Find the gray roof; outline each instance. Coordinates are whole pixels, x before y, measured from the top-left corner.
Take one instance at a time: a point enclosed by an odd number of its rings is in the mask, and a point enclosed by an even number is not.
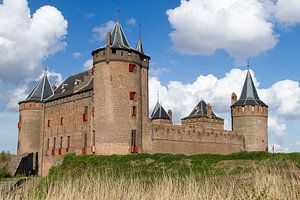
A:
[[[169,116],[165,110],[160,104],[158,101],[157,103],[154,108],[154,109],[150,118],[152,119],[150,120],[159,119],[164,119],[171,120]]]
[[[261,101],[258,95],[257,91],[253,82],[251,74],[249,70],[248,70],[246,78],[244,84],[241,94],[241,95],[238,101],[231,106],[255,105],[268,106],[262,101]]]
[[[143,38],[139,37],[137,44],[135,48],[135,50],[136,50],[144,54],[144,52],[142,43],[142,39]]]
[[[52,88],[47,76],[47,75],[46,71],[45,73],[41,80],[39,80],[35,87],[33,89],[30,93],[28,97],[26,98],[24,102],[42,102],[49,98],[50,97],[54,95]]]
[[[90,70],[88,70],[68,77],[54,92],[54,95],[46,101],[51,101],[65,97],[80,93],[85,92],[91,90],[93,90],[93,76],[91,76],[91,74]],[[79,88],[74,87],[76,86],[76,81],[79,81],[83,82],[85,76],[90,76],[88,81],[87,84],[82,85],[81,84]]]
[[[201,100],[198,104],[193,110],[190,114],[189,116],[182,118],[182,120],[188,119],[201,118],[209,118],[208,114],[207,113],[207,105],[205,101],[203,100]],[[216,116],[214,112],[212,112],[212,118],[215,119],[223,119],[221,118]]]
[[[131,48],[127,40],[123,30],[120,23],[118,22],[117,22],[111,34],[111,39],[110,44],[112,48],[120,48],[131,49]]]

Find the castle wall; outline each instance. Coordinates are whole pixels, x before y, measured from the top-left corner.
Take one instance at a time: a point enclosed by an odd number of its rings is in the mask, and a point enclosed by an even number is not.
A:
[[[153,148],[151,153],[163,153],[186,154],[188,155],[193,154],[228,154],[243,151],[244,149],[243,136],[232,132],[226,131],[222,131],[213,129],[195,128],[190,129],[186,127],[182,126],[166,126],[152,125],[150,129],[150,133],[148,133],[152,135]]]
[[[148,98],[147,83],[141,80],[148,76],[147,71],[141,69],[143,67],[147,67],[146,63],[139,54],[135,52],[131,52],[124,50],[117,50],[113,53],[111,48],[107,48],[99,52],[95,53],[94,58],[95,73],[94,77],[95,109],[95,123],[94,125],[96,133],[96,154],[126,154],[131,153],[131,135],[133,130],[135,130],[137,134],[137,147],[140,151],[142,142],[142,126],[146,119],[144,115],[148,113],[147,103],[143,105],[141,102]],[[133,72],[129,72],[129,67],[130,63],[135,65]],[[133,99],[130,99],[130,92],[135,92]],[[143,85],[145,88],[141,89]]]
[[[18,140],[18,154],[22,154],[26,153],[37,152],[39,151],[40,143],[40,136],[43,129],[43,113],[44,115],[43,107],[43,103],[35,102],[24,102],[19,104],[19,111],[20,113],[18,125],[19,129]]]
[[[232,109],[232,116],[233,120],[232,121],[233,131],[237,132],[245,136],[245,143],[246,151],[267,151],[268,145],[268,108],[264,106],[238,106],[233,108]]]
[[[224,120],[222,119],[216,119],[201,117],[202,118],[187,119],[181,120],[182,125],[186,126],[195,127],[207,127],[205,128],[213,129],[224,130]]]
[[[89,91],[84,93],[78,94],[72,96],[46,103],[45,110],[45,116],[44,120],[45,128],[43,138],[43,163],[42,170],[43,174],[47,174],[48,171],[52,164],[59,160],[62,155],[68,152],[73,152],[77,154],[92,153],[93,139],[93,100],[92,98],[93,92]],[[84,120],[84,115],[86,110],[86,106],[88,110],[86,114],[86,118]],[[86,143],[86,147],[84,147],[85,143],[85,136],[87,140]],[[54,138],[55,140],[55,146],[54,143]]]

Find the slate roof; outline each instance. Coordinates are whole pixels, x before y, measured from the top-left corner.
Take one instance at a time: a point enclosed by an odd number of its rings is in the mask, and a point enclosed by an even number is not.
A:
[[[68,77],[54,92],[54,94],[51,98],[47,99],[47,101],[51,101],[65,97],[73,95],[79,93],[85,92],[91,90],[93,90],[93,76],[90,76],[90,80],[86,83],[88,84],[83,85],[78,88],[74,87],[76,86],[76,81],[79,81],[83,82],[85,76],[89,76],[90,73],[89,70],[88,70]]]
[[[201,100],[198,104],[193,110],[190,114],[189,116],[182,118],[182,120],[188,119],[203,118],[209,118],[209,116],[207,114],[207,105],[205,101],[203,100]],[[215,119],[223,119],[221,118],[217,116],[216,116],[214,112],[212,112],[212,118]]]
[[[117,22],[111,34],[111,39],[110,44],[112,48],[120,48],[131,49],[131,48],[127,40],[121,25],[119,22]]]
[[[142,43],[142,39],[143,38],[139,37],[137,44],[135,48],[135,50],[136,50],[144,54],[144,52]]]
[[[253,82],[251,74],[249,70],[248,70],[244,84],[241,94],[241,95],[238,101],[231,106],[238,106],[251,105],[255,105],[268,106],[262,101],[261,101],[258,95],[257,91]]]
[[[30,93],[29,96],[22,102],[42,102],[44,101],[50,97],[54,95],[54,93],[52,89],[51,85],[48,79],[47,73],[45,73],[43,77],[38,82]]]
[[[171,120],[169,116],[165,110],[160,104],[158,101],[157,103],[154,108],[154,109],[150,118],[152,119],[150,120],[159,119],[164,119]]]

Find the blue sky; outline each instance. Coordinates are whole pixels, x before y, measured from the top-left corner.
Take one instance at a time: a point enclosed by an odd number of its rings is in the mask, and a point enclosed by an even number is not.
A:
[[[108,0],[71,1],[63,0],[20,0],[19,4],[11,0],[6,0],[0,4],[0,26],[5,28],[0,31],[0,59],[0,98],[0,128],[0,150],[16,151],[18,114],[17,101],[25,98],[35,81],[41,75],[45,62],[48,67],[54,83],[58,84],[69,75],[79,72],[88,67],[92,51],[105,43],[100,33],[109,29],[111,23],[117,19],[116,10],[120,9],[119,21],[122,25],[131,46],[135,46],[139,33],[139,23],[142,28],[141,32],[145,52],[151,56],[149,86],[150,84],[150,107],[152,108],[156,100],[156,92],[160,92],[160,100],[165,107],[173,110],[176,122],[190,112],[197,102],[202,98],[211,103],[215,112],[226,119],[226,129],[230,128],[229,105],[230,95],[233,90],[239,94],[245,77],[246,59],[250,59],[251,69],[261,97],[270,107],[269,137],[271,145],[276,145],[278,151],[300,151],[300,89],[299,85],[300,69],[300,17],[296,9],[300,10],[300,0],[289,1],[285,0],[271,1],[246,0],[242,3],[237,0],[221,1],[213,0],[208,2],[204,0],[179,1],[171,0],[158,1],[136,0]],[[19,61],[9,58],[21,54]],[[16,49],[21,51],[17,53],[11,53]],[[35,24],[34,28],[25,24]]]

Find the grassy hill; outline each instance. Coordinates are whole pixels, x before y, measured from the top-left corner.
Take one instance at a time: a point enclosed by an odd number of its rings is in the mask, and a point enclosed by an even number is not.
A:
[[[227,155],[196,155],[190,156],[162,154],[142,154],[119,156],[120,155],[106,156],[85,155],[79,156],[72,154],[66,155],[62,164],[51,169],[48,176],[41,180],[34,188],[26,193],[24,199],[97,199],[158,199],[299,199],[300,191],[300,153],[284,154],[273,154],[258,152],[256,153],[242,153]]]

